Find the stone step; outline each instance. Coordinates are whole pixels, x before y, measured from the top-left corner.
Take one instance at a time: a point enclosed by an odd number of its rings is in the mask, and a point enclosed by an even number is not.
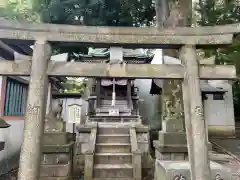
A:
[[[131,164],[112,164],[97,164],[94,166],[93,173],[93,177],[96,178],[128,178],[132,178],[133,176],[133,169],[131,165]]]
[[[44,164],[40,165],[40,175],[41,179],[43,177],[66,177],[70,176],[71,170],[71,163],[66,163],[68,164],[60,164],[48,165]]]
[[[119,126],[114,126],[110,127],[104,127],[98,128],[98,134],[129,134],[129,128],[127,128]]]
[[[130,135],[128,134],[99,134],[101,135],[97,135],[97,143],[116,143],[114,142],[123,143],[129,143],[130,141]]]
[[[39,180],[72,180],[72,177],[71,176],[68,176],[64,177],[39,177]]]
[[[112,101],[113,100],[101,100],[100,103],[101,104],[111,105]],[[119,100],[117,99],[115,104],[127,104],[127,100]]]
[[[119,109],[128,109],[128,105],[127,104],[125,105],[117,105],[113,106],[109,105],[100,105],[99,109],[100,108],[104,108],[111,109],[113,108],[116,109],[114,108]]]
[[[132,162],[132,154],[130,153],[96,153],[95,156],[95,164],[131,164]]]
[[[108,109],[106,110],[114,108],[115,110],[115,108],[118,109],[126,110],[129,109],[127,105],[117,105],[113,107],[111,106],[106,105],[102,105],[101,104],[100,109]]]
[[[126,103],[117,103],[116,102],[115,107],[123,107],[128,105],[127,101]],[[108,107],[106,106],[111,107],[112,106],[112,102],[108,103],[110,104],[100,104],[100,106],[103,106]]]
[[[109,109],[110,111],[111,107],[100,107],[99,110],[98,108],[96,112],[99,113],[107,113],[108,116],[109,112]],[[126,107],[127,108],[119,108],[117,107],[119,114],[124,113],[128,113],[132,111],[130,109]]]
[[[122,105],[127,104],[129,103],[125,100],[116,100],[115,103],[116,101],[115,105]],[[100,102],[100,104],[107,105],[111,105],[112,104],[112,100],[108,100]]]
[[[97,118],[99,116],[109,116],[109,113],[107,112],[99,112],[101,113],[96,113]],[[119,112],[119,116],[131,116],[131,112]],[[111,120],[110,120],[110,122],[115,122]],[[106,122],[108,122],[107,120]],[[118,122],[119,122],[119,121],[118,120]]]
[[[96,111],[99,113],[109,113],[109,110],[112,108],[110,107],[101,107]],[[118,112],[120,113],[123,112],[121,113],[131,112],[131,110],[129,108],[125,107],[121,108],[117,107],[116,109],[118,109]]]
[[[97,143],[96,146],[96,153],[129,153],[131,152],[131,148],[130,143]]]
[[[132,178],[114,178],[114,180],[135,180]],[[112,180],[112,178],[93,178],[93,180]]]

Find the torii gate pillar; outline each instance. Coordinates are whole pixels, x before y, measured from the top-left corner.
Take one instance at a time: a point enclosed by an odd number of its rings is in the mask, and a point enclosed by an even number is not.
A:
[[[31,73],[29,87],[27,103],[26,113],[24,125],[24,136],[21,151],[18,178],[18,180],[37,180],[39,177],[40,162],[41,152],[42,136],[44,128],[44,121],[46,110],[47,98],[46,94],[48,89],[48,76],[46,72],[48,65],[48,61],[50,58],[51,52],[49,44],[45,41],[38,40],[35,43],[33,56],[32,61]]]
[[[199,64],[197,58],[196,50],[194,45],[186,45],[181,48],[180,54],[180,58],[186,70],[186,72],[183,83],[183,90],[187,90],[188,96],[184,95],[185,113],[188,115],[185,117],[185,121],[187,134],[188,146],[189,157],[191,165],[191,173],[192,179],[201,179],[203,180],[211,178],[211,173],[209,164],[208,153],[208,143],[206,129],[206,125],[204,117],[203,106],[201,94],[199,72]]]

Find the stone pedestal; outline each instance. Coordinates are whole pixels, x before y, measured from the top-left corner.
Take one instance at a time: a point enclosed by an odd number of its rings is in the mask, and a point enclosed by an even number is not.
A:
[[[42,150],[41,162],[40,175],[40,180],[49,180],[47,179],[56,180],[70,180],[72,175],[72,150],[73,152],[74,139],[75,135],[70,133],[64,132],[52,132],[46,133],[45,131],[43,138],[43,142],[44,144]]]
[[[164,161],[156,160],[155,165],[156,170],[155,171],[155,180],[190,180],[190,165],[188,161]],[[211,175],[212,175],[211,179],[216,180],[231,180],[232,178],[232,174],[230,169],[225,166],[222,165],[214,162],[210,162],[211,171]]]
[[[155,153],[156,159],[161,160],[170,160],[174,161],[183,160],[188,160],[188,151],[187,144],[186,133],[184,132],[166,132],[160,131],[159,134],[158,140],[154,141],[153,144],[155,148]],[[208,145],[208,149],[211,150],[212,148],[212,146],[210,142]]]
[[[188,159],[188,151],[187,146],[186,133],[184,132],[166,132],[160,131],[159,134],[159,140],[153,142],[155,149],[155,151],[156,159],[163,160],[184,160]]]
[[[70,180],[72,176],[72,162],[73,150],[75,138],[75,134],[68,133],[65,128],[66,126],[65,122],[61,118],[57,118],[53,116],[47,116],[45,122],[45,126],[44,130],[45,130],[43,138],[43,143],[41,160],[40,175],[40,180]]]

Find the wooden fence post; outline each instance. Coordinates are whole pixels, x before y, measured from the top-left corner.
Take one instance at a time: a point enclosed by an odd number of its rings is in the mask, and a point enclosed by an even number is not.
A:
[[[188,93],[189,101],[184,103],[185,112],[191,112],[187,116],[187,118],[191,118],[192,126],[186,126],[186,128],[190,127],[191,129],[187,129],[188,142],[189,143],[193,142],[193,155],[190,159],[194,165],[194,169],[193,171],[195,176],[193,180],[207,180],[211,179],[211,174],[209,162],[208,157],[208,145],[206,132],[205,128],[206,128],[204,116],[203,111],[203,107],[200,87],[199,66],[197,58],[196,49],[194,45],[186,45],[181,48],[180,54],[180,58],[185,68],[184,86],[188,89]]]
[[[39,178],[40,160],[41,156],[42,136],[44,128],[44,121],[46,110],[47,98],[48,82],[47,69],[48,65],[48,61],[50,58],[51,53],[51,49],[49,45],[46,41],[36,41],[35,43],[32,61],[31,73],[29,85],[27,104],[25,117],[24,128],[24,136],[21,151],[18,178],[18,180],[36,180]]]

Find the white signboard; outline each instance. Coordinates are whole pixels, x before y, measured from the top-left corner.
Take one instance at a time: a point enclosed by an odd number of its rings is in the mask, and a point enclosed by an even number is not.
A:
[[[109,116],[119,116],[119,109],[109,109]]]
[[[68,108],[68,123],[80,123],[81,119],[81,105],[75,104],[73,105],[69,105]]]

